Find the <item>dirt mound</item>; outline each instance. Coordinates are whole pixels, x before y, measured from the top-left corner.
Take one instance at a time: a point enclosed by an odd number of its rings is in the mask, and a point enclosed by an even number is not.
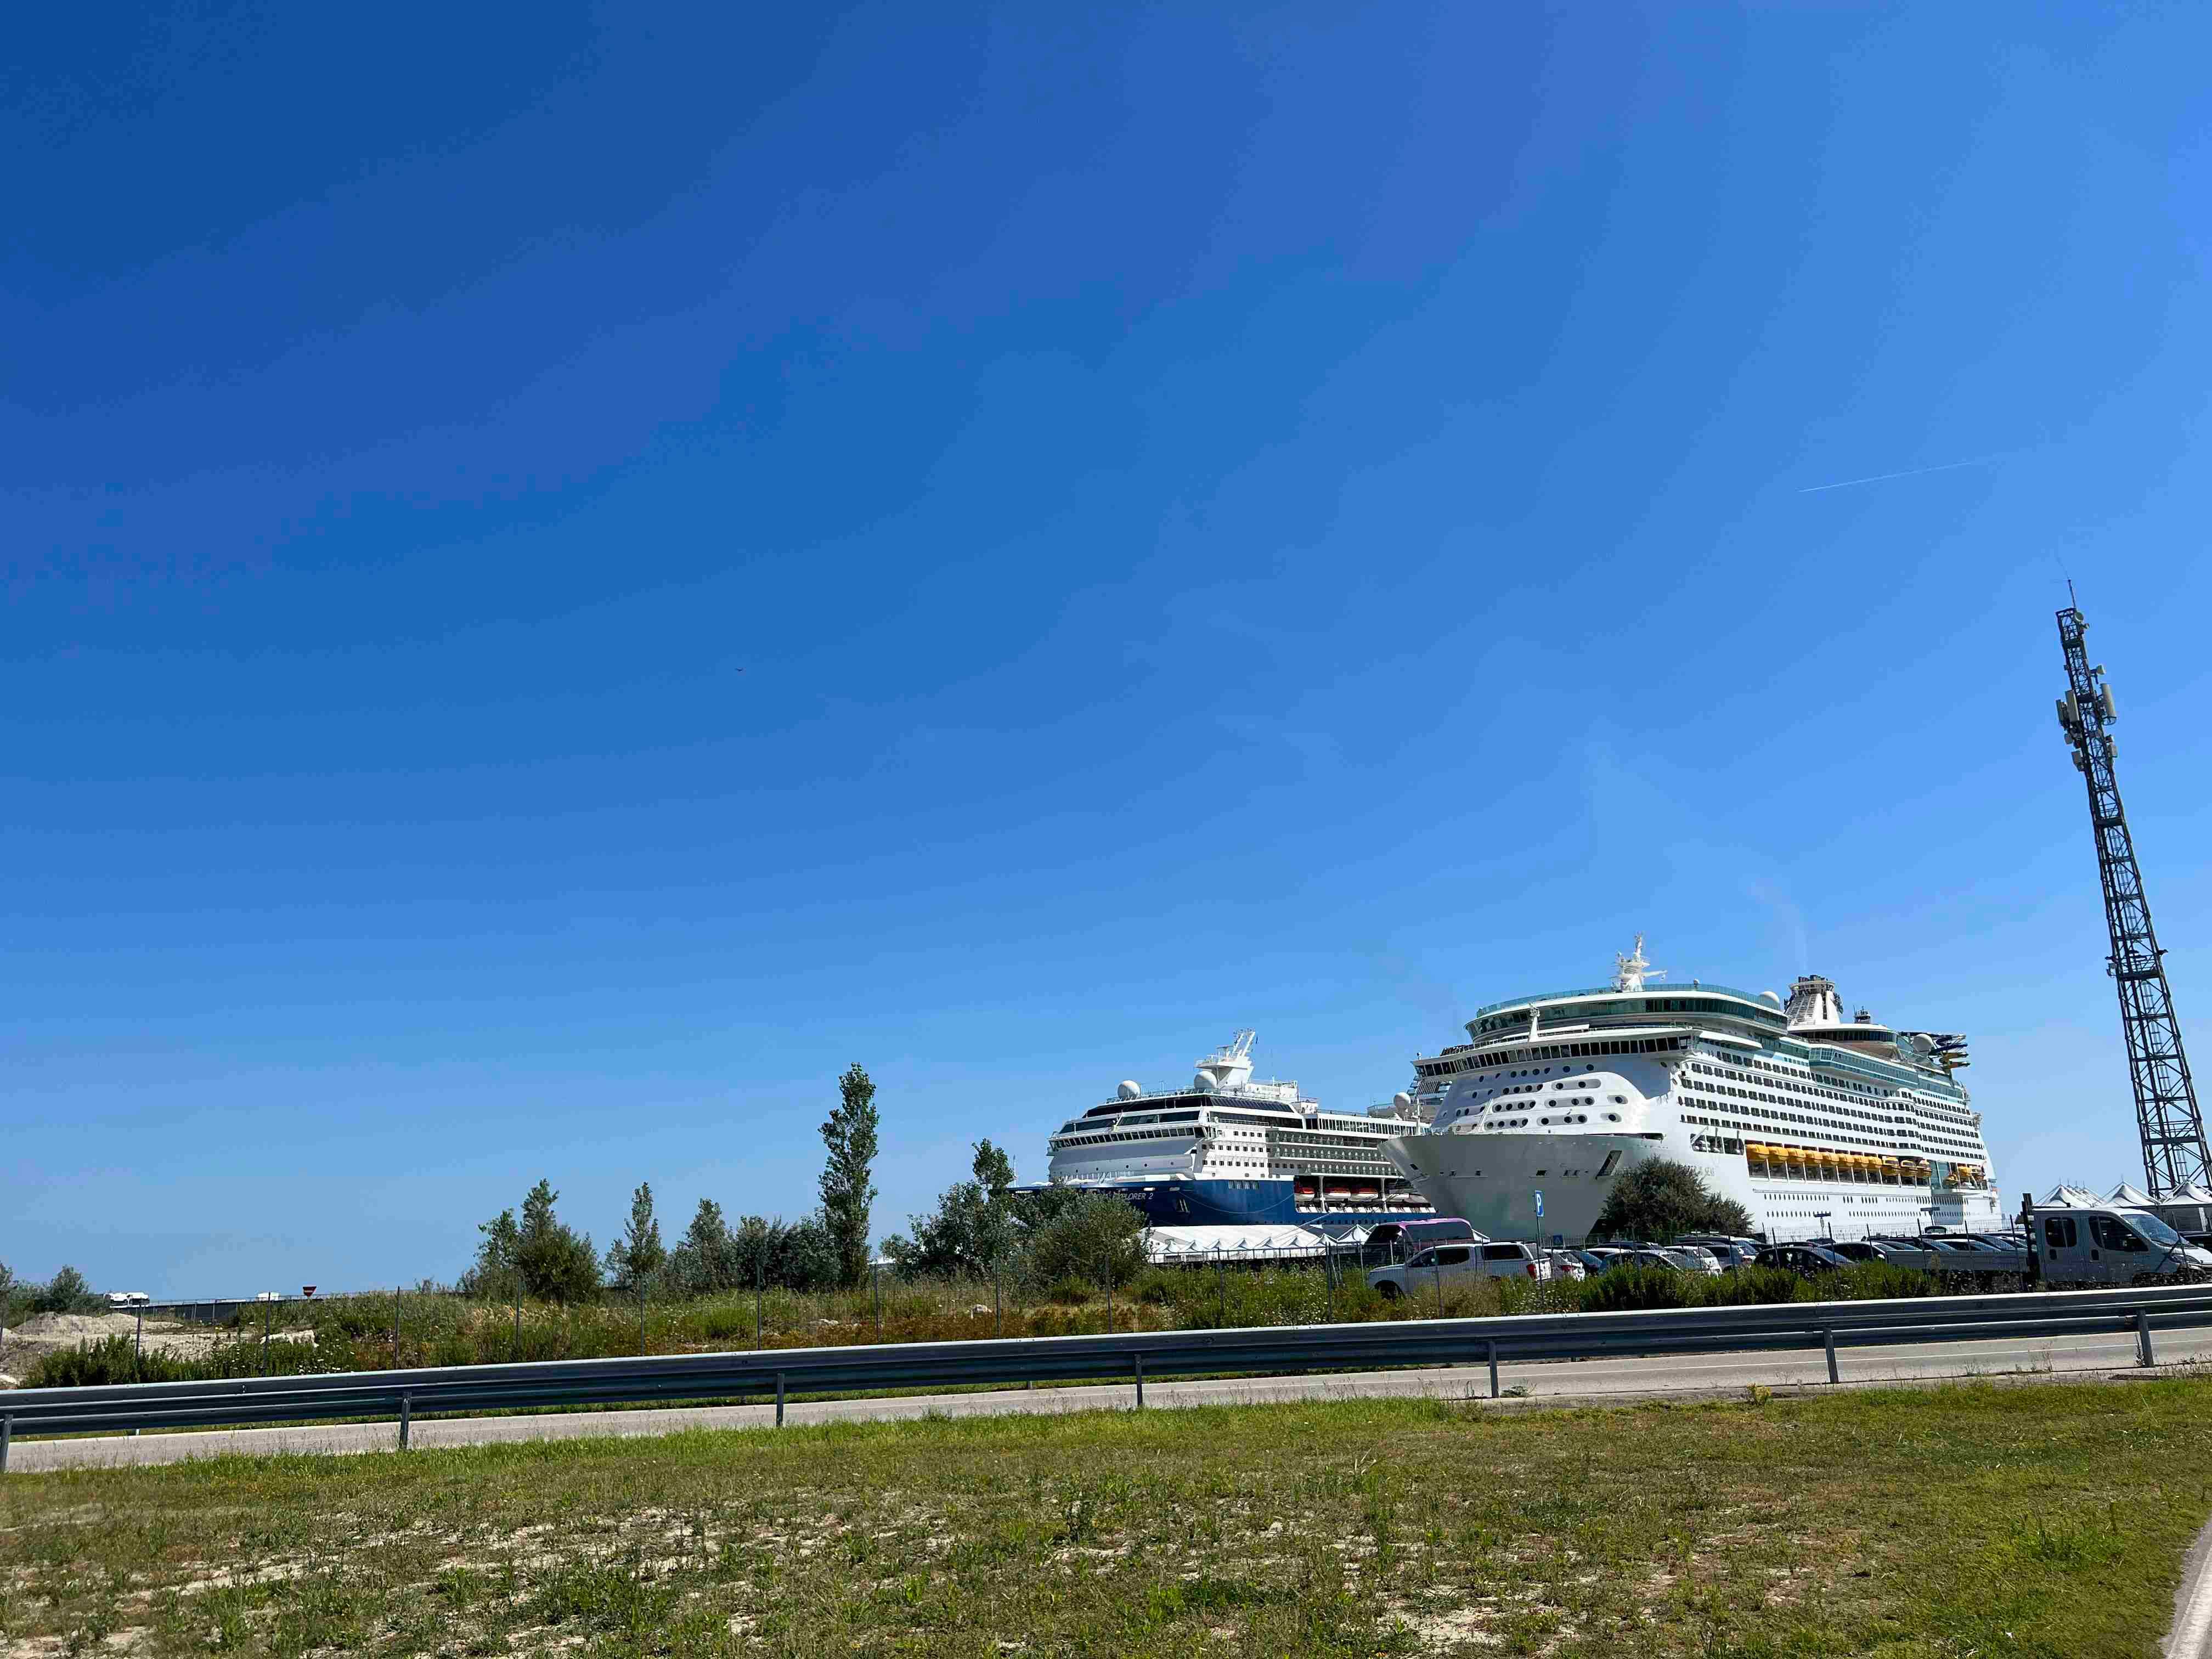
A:
[[[48,1313],[34,1316],[20,1326],[7,1328],[0,1352],[10,1373],[20,1377],[46,1354],[97,1343],[116,1335],[131,1336],[138,1328],[137,1316],[129,1312],[87,1314]],[[203,1357],[222,1340],[211,1328],[147,1319],[143,1341],[146,1351],[188,1358]]]
[[[47,1313],[36,1315],[9,1331],[9,1342],[21,1339],[52,1344],[71,1344],[80,1341],[99,1341],[112,1334],[130,1334],[137,1327],[137,1316],[126,1313],[112,1312],[88,1314]]]

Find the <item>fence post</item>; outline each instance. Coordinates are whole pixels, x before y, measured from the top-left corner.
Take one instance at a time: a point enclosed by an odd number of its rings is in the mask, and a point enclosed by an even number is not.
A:
[[[775,1374],[775,1425],[780,1428],[785,1425],[786,1376],[784,1372],[779,1371]]]
[[[1003,1338],[1003,1264],[999,1258],[994,1257],[994,1334]]]
[[[1136,1408],[1141,1411],[1145,1407],[1144,1388],[1144,1360],[1142,1353],[1139,1352],[1134,1357]]]
[[[404,1286],[396,1286],[393,1330],[394,1370],[401,1369],[400,1353],[401,1334],[401,1309]]]
[[[1328,1294],[1328,1318],[1332,1325],[1336,1322],[1335,1305],[1336,1273],[1334,1251],[1331,1249],[1324,1253],[1324,1267]]]
[[[647,1288],[641,1274],[639,1282],[639,1318],[638,1329],[641,1357],[647,1352],[646,1334],[646,1322]]]
[[[1494,1399],[1500,1397],[1500,1390],[1496,1338],[1486,1339],[1486,1345],[1491,1397]]]
[[[1110,1255],[1103,1264],[1106,1293],[1106,1327],[1108,1334],[1112,1334],[1114,1328],[1113,1279]]]
[[[261,1347],[260,1365],[262,1370],[265,1375],[268,1368],[268,1352],[273,1304],[264,1302],[264,1329]]]
[[[1437,1317],[1442,1318],[1441,1257],[1441,1249],[1432,1259],[1432,1271],[1434,1278]]]
[[[876,1333],[880,1341],[882,1334],[882,1306],[880,1284],[880,1266],[872,1266],[871,1271],[874,1294]]]
[[[521,1356],[521,1328],[520,1315],[521,1287],[519,1276],[515,1283],[514,1302],[514,1357],[518,1361]]]
[[[1226,1302],[1225,1258],[1224,1253],[1225,1246],[1217,1242],[1217,1275],[1219,1295],[1220,1316],[1219,1324],[1221,1328],[1226,1328],[1228,1324]]]
[[[1825,1328],[1823,1333],[1825,1353],[1829,1382],[1837,1385],[1840,1381],[1838,1361],[1835,1332],[1832,1327]]]
[[[7,1472],[10,1441],[12,1437],[12,1414],[0,1413],[0,1475]]]
[[[756,1259],[757,1294],[756,1298],[756,1349],[764,1346],[763,1329],[764,1286],[764,1257]]]
[[[2136,1328],[2140,1364],[2146,1368],[2153,1367],[2155,1364],[2147,1307],[2136,1310]]]
[[[411,1414],[411,1393],[403,1391],[400,1399],[400,1411],[398,1431],[398,1444],[400,1449],[407,1449],[410,1443]]]

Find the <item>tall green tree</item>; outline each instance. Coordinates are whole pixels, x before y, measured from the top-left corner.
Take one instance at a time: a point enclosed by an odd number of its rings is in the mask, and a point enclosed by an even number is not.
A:
[[[907,1273],[933,1276],[986,1278],[1013,1249],[1018,1224],[1012,1203],[1012,1165],[1005,1153],[987,1139],[975,1144],[971,1180],[956,1183],[941,1195],[935,1212],[908,1217],[914,1237],[895,1236],[884,1241],[884,1249]]]
[[[632,1291],[649,1283],[668,1265],[668,1253],[663,1243],[649,1182],[643,1182],[635,1189],[628,1224],[623,1235],[609,1248],[606,1258],[607,1271],[617,1283]]]
[[[520,1231],[513,1208],[479,1225],[481,1238],[475,1263],[461,1280],[460,1288],[467,1295],[507,1299],[518,1294],[520,1289],[519,1275]]]
[[[878,1193],[872,1182],[872,1165],[878,1149],[878,1116],[874,1103],[875,1086],[860,1065],[854,1061],[840,1079],[841,1103],[820,1127],[828,1153],[820,1182],[822,1217],[835,1249],[838,1282],[848,1287],[858,1285],[867,1272],[871,1207]]]
[[[671,1255],[670,1272],[682,1289],[690,1295],[704,1295],[727,1291],[741,1284],[740,1273],[730,1231],[720,1206],[711,1199],[702,1197],[692,1218]]]
[[[601,1289],[601,1277],[598,1255],[589,1234],[579,1234],[559,1220],[555,1208],[559,1194],[543,1177],[525,1198],[514,1242],[515,1267],[526,1292],[534,1298],[565,1303],[588,1299]]]
[[[1015,1176],[1014,1168],[1009,1155],[986,1139],[974,1144],[972,1170],[974,1179],[984,1188],[991,1199],[1000,1203],[1007,1201]]]
[[[1752,1218],[1742,1205],[1713,1192],[1696,1169],[1678,1160],[1662,1158],[1644,1162],[1615,1179],[1591,1231],[1592,1238],[1633,1238],[1666,1243],[1686,1234],[1705,1232],[1743,1236],[1752,1231]]]

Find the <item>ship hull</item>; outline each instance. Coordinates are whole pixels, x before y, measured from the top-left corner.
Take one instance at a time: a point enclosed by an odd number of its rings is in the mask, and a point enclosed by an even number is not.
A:
[[[1988,1192],[1931,1194],[1927,1187],[1753,1178],[1742,1155],[1695,1150],[1688,1135],[1442,1133],[1402,1136],[1386,1143],[1386,1155],[1435,1206],[1436,1215],[1462,1218],[1488,1237],[1573,1245],[1587,1241],[1614,1182],[1638,1164],[1662,1157],[1689,1164],[1716,1194],[1740,1202],[1753,1219],[1753,1231],[1771,1241],[1917,1233],[1928,1225],[1968,1231],[1993,1226],[2000,1220],[1996,1196]]]

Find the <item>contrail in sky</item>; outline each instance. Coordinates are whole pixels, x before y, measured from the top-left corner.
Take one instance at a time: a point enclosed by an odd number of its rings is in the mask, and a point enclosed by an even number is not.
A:
[[[1802,489],[1796,493],[1814,493],[1988,464],[2003,457],[1993,455],[1932,466],[1912,469]]]

